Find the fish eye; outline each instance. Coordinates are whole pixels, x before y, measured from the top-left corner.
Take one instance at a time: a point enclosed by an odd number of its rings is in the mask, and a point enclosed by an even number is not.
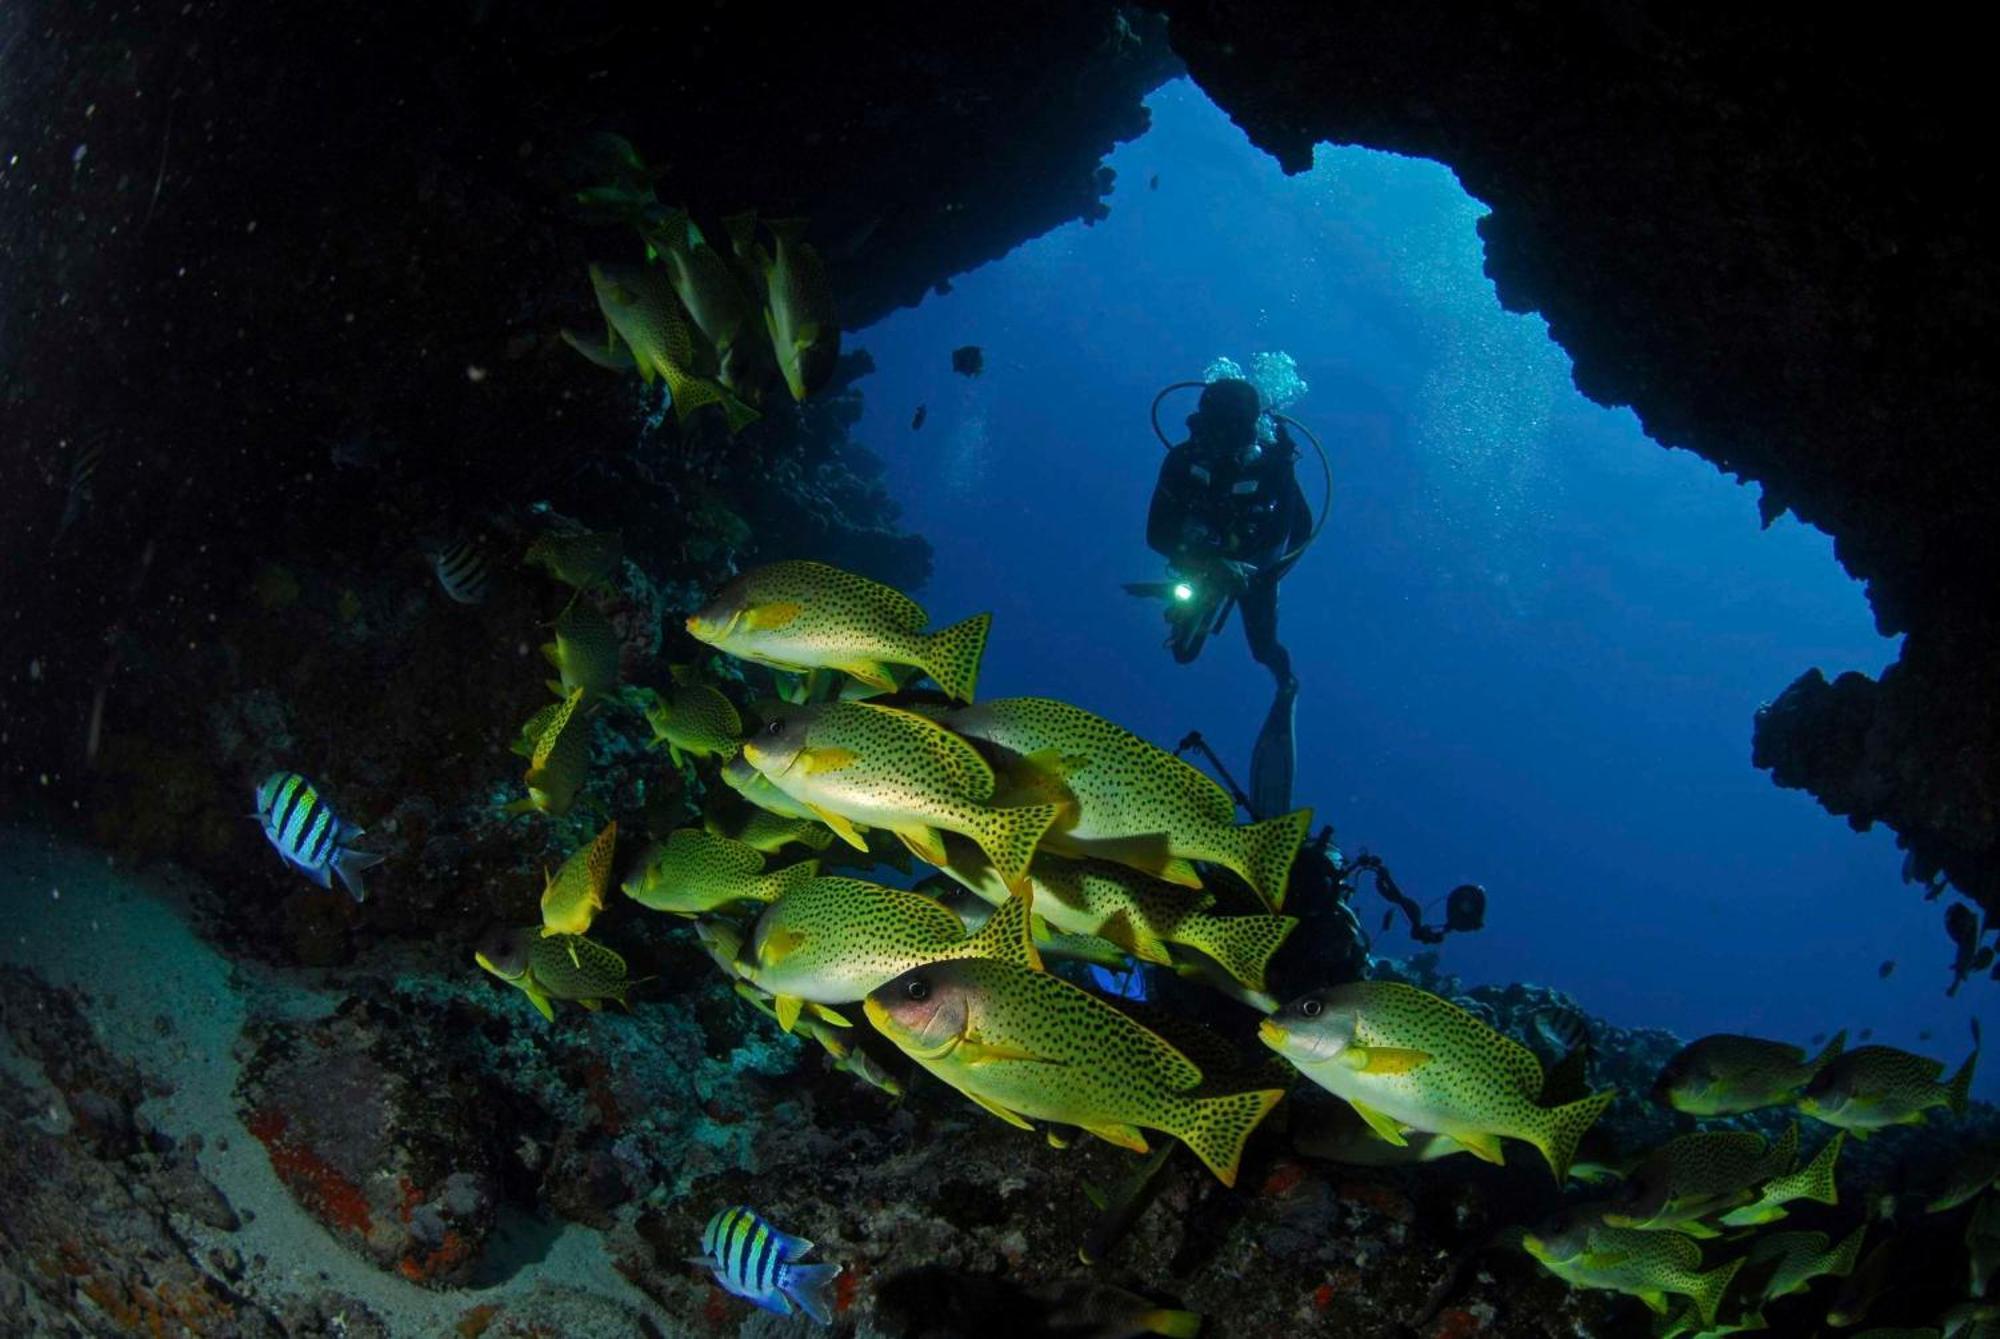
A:
[[[773,719],[764,727],[765,736],[775,738],[783,733],[785,722],[781,719]]]
[[[1315,998],[1309,997],[1300,1002],[1300,1013],[1307,1018],[1313,1018],[1319,1016],[1323,1011],[1324,1006],[1321,1001]]]
[[[905,988],[906,997],[913,1002],[921,1002],[927,999],[932,991],[928,981],[921,977],[916,977],[907,982]]]

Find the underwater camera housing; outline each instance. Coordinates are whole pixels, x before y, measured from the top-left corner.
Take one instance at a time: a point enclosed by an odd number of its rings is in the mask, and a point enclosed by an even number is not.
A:
[[[1123,590],[1136,597],[1162,600],[1169,631],[1165,644],[1178,663],[1187,664],[1197,658],[1207,638],[1221,631],[1235,603],[1240,577],[1228,570],[1205,574],[1170,570],[1169,580],[1123,583]],[[1223,563],[1225,569],[1235,566]]]

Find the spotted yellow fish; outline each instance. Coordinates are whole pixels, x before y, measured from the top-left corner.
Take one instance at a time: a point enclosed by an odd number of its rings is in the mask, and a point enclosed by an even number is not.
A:
[[[630,985],[626,964],[619,954],[579,935],[544,936],[538,927],[498,930],[486,936],[474,953],[480,967],[523,991],[547,1020],[554,1021],[552,999],[572,1000],[594,1010],[610,999],[624,1006]]]
[[[1818,1277],[1847,1277],[1855,1269],[1867,1224],[1857,1226],[1835,1246],[1825,1232],[1799,1231],[1762,1234],[1752,1238],[1745,1256],[1750,1267],[1769,1269],[1769,1275],[1762,1287],[1762,1297],[1768,1301],[1803,1291]]]
[[[1260,823],[1238,825],[1234,802],[1219,785],[1191,765],[1101,717],[1058,700],[1025,697],[989,701],[949,713],[942,721],[950,730],[999,750],[1003,797],[1012,801],[1055,800],[1062,811],[1044,842],[1053,853],[1101,858],[1132,866],[1170,882],[1198,888],[1202,882],[1191,861],[1208,860],[1238,873],[1272,912],[1282,905],[1290,869],[1311,822],[1311,810],[1303,809]]]
[[[580,590],[592,590],[614,585],[623,566],[623,545],[621,532],[547,533],[535,538],[523,559],[528,565],[541,567],[557,580]]]
[[[720,775],[725,784],[757,808],[775,816],[819,822],[811,808],[790,796],[773,784],[744,757],[740,751],[725,761],[720,770]]]
[[[1552,1108],[1539,1105],[1545,1076],[1533,1053],[1445,999],[1399,982],[1359,982],[1312,992],[1293,1001],[1260,1025],[1260,1038],[1312,1080],[1347,1101],[1388,1143],[1403,1143],[1405,1128],[1447,1135],[1489,1163],[1503,1164],[1500,1137],[1522,1139],[1540,1150],[1560,1183],[1566,1178],[1579,1139],[1616,1096],[1610,1090]]]
[[[1605,1289],[1635,1296],[1655,1311],[1665,1314],[1669,1293],[1692,1298],[1704,1326],[1713,1325],[1725,1291],[1745,1261],[1741,1256],[1706,1271],[1700,1246],[1681,1234],[1607,1227],[1582,1210],[1573,1210],[1557,1220],[1523,1236],[1522,1247],[1553,1274],[1576,1287]]]
[[[609,329],[607,350],[614,351],[621,342],[630,353],[643,381],[650,386],[656,376],[665,380],[677,421],[684,425],[695,410],[713,403],[721,408],[731,435],[761,416],[719,381],[720,363],[716,353],[675,292],[664,269],[652,266],[592,265],[590,280]]]
[[[742,719],[733,703],[717,689],[705,684],[694,683],[672,687],[646,708],[645,714],[654,731],[653,745],[666,747],[676,767],[687,758],[731,757],[736,752],[743,733]]]
[[[1031,1119],[1078,1127],[1123,1148],[1148,1151],[1144,1130],[1160,1130],[1182,1140],[1225,1185],[1234,1185],[1243,1146],[1259,1122],[1285,1096],[1283,1087],[1215,1090],[1185,1052],[1091,993],[1038,970],[1038,964],[978,957],[919,965],[870,993],[864,1008],[873,1025],[922,1067],[999,1118],[1026,1129]],[[1025,922],[1015,927],[1030,955]]]
[[[765,312],[767,331],[779,366],[794,399],[802,402],[830,377],[840,349],[840,332],[834,312],[831,288],[816,250],[803,241],[804,226],[800,221],[768,221],[775,245],[764,272],[768,300]]]
[[[650,909],[685,916],[695,916],[743,903],[770,903],[792,889],[812,880],[818,873],[818,862],[810,860],[765,873],[765,855],[749,845],[686,827],[672,833],[665,842],[648,849],[635,872],[620,886],[629,897]]]
[[[1696,1131],[1676,1137],[1652,1152],[1628,1176],[1619,1198],[1605,1207],[1601,1218],[1607,1226],[1650,1230],[1673,1229],[1698,1238],[1716,1236],[1720,1231],[1699,1221],[1756,1201],[1759,1186],[1792,1172],[1798,1151],[1798,1126],[1790,1124],[1781,1139],[1770,1143],[1754,1131]]]
[[[1008,885],[1023,880],[1037,844],[1058,813],[1051,803],[994,807],[994,773],[971,745],[923,716],[867,703],[836,702],[792,709],[791,715],[775,717],[743,746],[743,756],[775,786],[803,804],[857,850],[868,850],[857,824],[893,831],[917,857],[942,868],[948,860],[941,833],[955,831],[976,843]]]
[[[1650,1094],[1655,1102],[1695,1116],[1729,1115],[1795,1102],[1815,1075],[1843,1052],[1846,1033],[1838,1033],[1818,1055],[1809,1058],[1798,1046],[1741,1035],[1721,1034],[1704,1037],[1683,1048],[1663,1067]]]
[[[593,602],[579,593],[558,616],[553,624],[554,640],[541,646],[542,655],[557,671],[560,679],[547,682],[550,689],[558,698],[565,698],[574,690],[581,689],[590,703],[613,692],[619,679],[621,640],[615,627]]]
[[[719,379],[727,386],[749,399],[758,388],[743,376],[747,363],[740,345],[759,346],[764,342],[752,324],[758,320],[755,306],[733,264],[678,210],[662,226],[648,230],[647,237],[665,266],[668,279],[687,312],[717,354]]]
[[[1836,1168],[1846,1133],[1837,1131],[1807,1164],[1764,1182],[1754,1200],[1720,1215],[1716,1221],[1724,1227],[1749,1227],[1776,1221],[1787,1216],[1787,1205],[1801,1200],[1830,1205],[1838,1203]]]
[[[853,1030],[834,1025],[808,1011],[803,1013],[795,1020],[793,1031],[819,1043],[832,1059],[834,1068],[848,1073],[894,1097],[900,1098],[904,1091],[901,1079],[872,1055]],[[760,1012],[777,1021],[779,1016],[768,994],[741,980],[733,984],[738,994]]]
[[[1921,1123],[1930,1108],[1946,1106],[1953,1115],[1964,1115],[1979,1050],[1978,1024],[1974,1021],[1974,1049],[1950,1081],[1941,1081],[1942,1062],[1887,1046],[1872,1045],[1845,1052],[1814,1074],[1798,1104],[1799,1111],[1861,1138],[1887,1126]]]
[[[1086,962],[1113,971],[1124,971],[1132,965],[1125,949],[1108,940],[1092,935],[1066,933],[1055,930],[1038,914],[1033,919],[1033,941],[1038,952],[1044,959]],[[956,915],[968,934],[978,933],[989,921],[996,908],[972,891],[947,879],[934,886],[924,886],[922,890]]]
[[[587,932],[598,913],[603,909],[614,858],[617,824],[612,822],[605,826],[591,843],[571,854],[555,874],[546,878],[541,901],[544,935],[580,936]]]
[[[717,835],[729,837],[765,854],[776,854],[792,844],[816,851],[825,851],[834,842],[834,834],[826,825],[809,816],[803,817],[786,817],[755,806],[740,806],[742,812],[731,822],[712,812],[703,817],[706,830]],[[761,775],[752,772],[762,782]]]
[[[893,588],[827,564],[795,559],[766,565],[739,574],[685,624],[695,639],[743,659],[790,671],[837,670],[886,693],[898,689],[897,667],[911,667],[931,677],[949,696],[968,703],[973,697],[992,616],[984,613],[937,631],[925,631],[929,617],[918,604]]]
[[[589,724],[583,709],[586,695],[582,687],[571,692],[553,715],[546,719],[529,755],[530,765],[523,779],[529,795],[506,806],[507,813],[538,811],[555,817],[566,814],[583,782],[589,759]]]

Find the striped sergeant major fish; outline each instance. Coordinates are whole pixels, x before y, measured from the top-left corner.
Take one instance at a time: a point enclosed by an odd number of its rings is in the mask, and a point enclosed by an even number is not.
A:
[[[286,861],[308,874],[322,888],[331,888],[331,876],[336,874],[357,902],[365,901],[365,890],[359,872],[383,861],[383,855],[353,849],[349,843],[364,832],[341,821],[307,778],[295,772],[273,772],[257,787],[257,818],[272,845]]]
[[[491,590],[494,575],[492,560],[485,547],[476,537],[463,537],[434,546],[427,553],[441,586],[450,599],[461,604],[477,605],[484,602]]]
[[[702,1234],[702,1256],[690,1257],[690,1263],[708,1265],[721,1288],[775,1314],[790,1316],[795,1305],[822,1325],[830,1325],[834,1301],[829,1294],[840,1267],[829,1264],[800,1264],[796,1262],[814,1246],[810,1241],[780,1232],[746,1205],[719,1210],[707,1223]]]

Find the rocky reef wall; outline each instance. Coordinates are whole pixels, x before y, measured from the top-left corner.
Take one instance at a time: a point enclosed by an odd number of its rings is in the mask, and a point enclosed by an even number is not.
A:
[[[2000,306],[1992,195],[1984,189],[1983,58],[1936,22],[1829,13],[1803,24],[1787,10],[1539,0],[1487,6],[1161,0],[1175,50],[1205,91],[1290,172],[1306,168],[1317,142],[1354,143],[1444,161],[1493,212],[1480,223],[1489,273],[1508,308],[1539,311],[1574,362],[1577,387],[1597,401],[1634,408],[1652,438],[1760,486],[1766,522],[1787,511],[1833,535],[1839,561],[1866,585],[1881,630],[1906,635],[1903,658],[1879,680],[1844,675],[1830,691],[1809,671],[1756,723],[1756,762],[1860,827],[1885,821],[1913,851],[1912,876],[1944,875],[2000,914],[2000,597],[2000,473],[1992,456],[2000,389],[1985,363]]]

